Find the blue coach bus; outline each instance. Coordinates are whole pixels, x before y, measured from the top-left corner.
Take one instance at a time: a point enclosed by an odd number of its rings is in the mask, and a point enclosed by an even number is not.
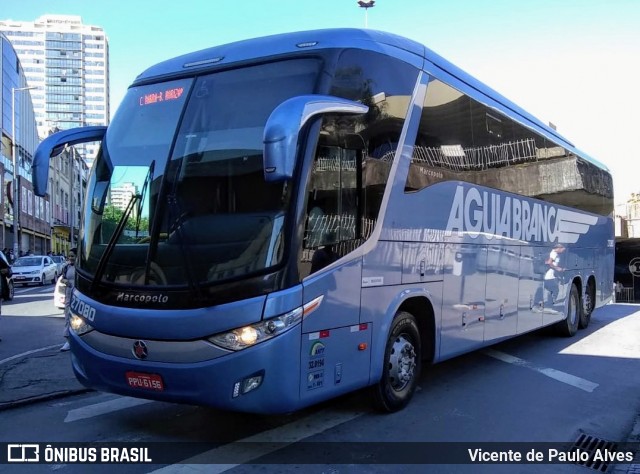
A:
[[[89,180],[79,243],[70,340],[74,373],[85,386],[124,395],[261,413],[289,412],[367,386],[380,409],[395,412],[410,402],[424,366],[552,324],[566,337],[587,326],[593,310],[612,298],[614,240],[612,179],[606,167],[577,150],[571,142],[496,92],[416,42],[387,33],[352,28],[291,33],[231,43],[168,60],[146,70],[134,80],[109,127],[85,127],[59,132],[42,141],[32,165],[35,194],[45,195],[49,160],[66,146],[91,141],[102,141]]]

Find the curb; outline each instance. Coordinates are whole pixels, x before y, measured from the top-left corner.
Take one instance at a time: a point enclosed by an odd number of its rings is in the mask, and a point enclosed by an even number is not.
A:
[[[640,474],[640,447],[638,447],[635,453],[633,463],[618,464],[610,471],[614,474]],[[640,444],[640,415],[638,415],[635,420],[634,425],[625,443],[634,444]]]
[[[16,408],[22,407],[39,402],[57,399],[66,397],[95,391],[94,389],[84,388],[80,389],[67,390],[46,394],[5,402],[0,402],[0,412]]]
[[[59,344],[52,346],[48,346],[4,359],[0,365],[0,411],[6,410],[44,401],[85,393],[94,390],[83,386],[76,378],[73,372],[70,360],[66,354],[59,351]]]
[[[634,426],[628,438],[628,442],[633,443],[640,443],[640,415],[636,417]],[[635,462],[628,467],[627,474],[640,474],[640,447],[635,454]]]

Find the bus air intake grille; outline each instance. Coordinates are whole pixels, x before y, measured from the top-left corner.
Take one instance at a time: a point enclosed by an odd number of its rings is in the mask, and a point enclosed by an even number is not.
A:
[[[603,460],[593,460],[597,451],[603,452],[605,451],[612,452],[617,451],[617,443],[609,441],[590,435],[581,432],[578,437],[571,447],[570,452],[588,453],[588,455],[579,456],[575,464],[583,466],[599,472],[606,472],[610,466],[610,462]]]

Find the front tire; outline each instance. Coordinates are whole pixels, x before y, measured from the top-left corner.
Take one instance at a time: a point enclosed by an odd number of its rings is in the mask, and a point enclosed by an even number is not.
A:
[[[580,295],[576,285],[572,283],[567,305],[567,313],[565,319],[555,324],[560,336],[570,337],[574,336],[577,331],[580,319],[582,318],[582,307]]]
[[[385,412],[395,412],[402,409],[408,404],[416,389],[421,367],[421,341],[418,326],[414,316],[408,312],[400,311],[395,316],[392,323],[386,345],[383,364],[383,370],[381,380],[372,389],[373,400],[378,409]]]

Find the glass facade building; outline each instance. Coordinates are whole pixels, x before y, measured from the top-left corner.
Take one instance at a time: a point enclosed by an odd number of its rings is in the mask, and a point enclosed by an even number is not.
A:
[[[25,71],[14,48],[7,38],[0,32],[0,62],[1,80],[0,95],[1,113],[0,128],[1,134],[0,157],[0,224],[0,248],[12,248],[14,243],[14,227],[15,213],[13,184],[14,178],[13,154],[15,152],[18,175],[18,206],[20,227],[18,250],[25,252],[43,253],[50,250],[51,229],[50,224],[51,217],[49,198],[35,196],[31,183],[31,167],[34,155],[39,139],[33,103]]]
[[[81,17],[64,15],[45,15],[32,22],[6,20],[0,22],[0,29],[12,43],[23,66],[28,85],[39,88],[31,91],[40,138],[47,137],[52,129],[65,129],[87,125],[107,125],[109,121],[109,57],[108,40],[102,27],[83,24]],[[90,167],[97,150],[98,144],[89,144],[78,150]]]

